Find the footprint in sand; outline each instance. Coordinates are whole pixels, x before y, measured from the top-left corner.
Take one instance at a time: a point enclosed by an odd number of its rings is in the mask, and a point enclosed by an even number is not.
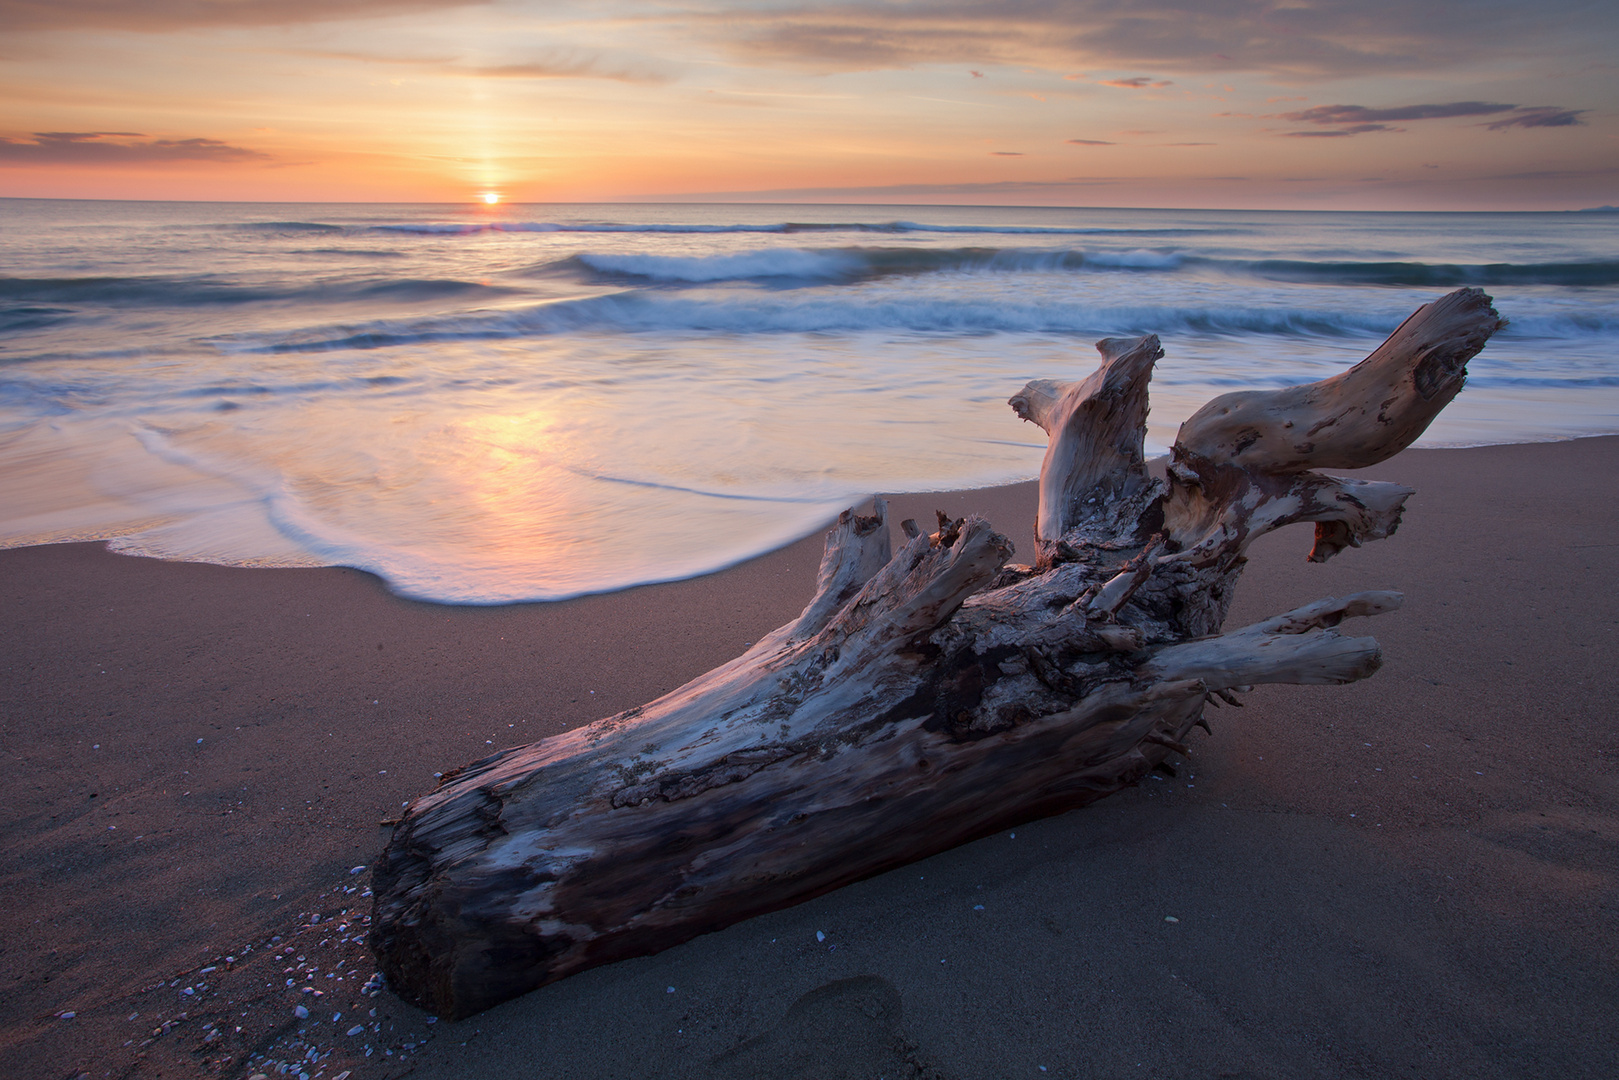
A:
[[[946,1080],[943,1074],[923,1060],[901,1029],[902,1002],[896,987],[883,978],[867,975],[827,983],[802,995],[773,1028],[712,1061],[710,1074],[718,1080],[867,1080],[878,1075],[893,1080]]]

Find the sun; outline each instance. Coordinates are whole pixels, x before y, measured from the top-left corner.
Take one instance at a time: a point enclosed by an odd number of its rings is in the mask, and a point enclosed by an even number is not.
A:
[[[487,205],[495,205],[499,203],[501,198],[500,194],[496,192],[483,192],[480,196],[483,203]]]

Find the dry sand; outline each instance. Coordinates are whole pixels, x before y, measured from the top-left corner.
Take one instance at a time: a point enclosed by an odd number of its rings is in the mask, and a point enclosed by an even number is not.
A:
[[[1405,610],[1355,625],[1384,643],[1384,670],[1353,687],[1259,687],[1244,710],[1218,710],[1177,780],[1156,779],[1081,811],[1033,823],[651,957],[590,971],[459,1024],[435,1023],[386,994],[364,996],[364,874],[402,801],[431,788],[433,772],[641,703],[722,661],[797,613],[812,591],[819,537],[708,578],[553,604],[455,609],[400,600],[360,571],[233,569],[122,558],[89,543],[0,552],[0,693],[6,761],[0,829],[0,1076],[245,1077],[248,1054],[325,1054],[310,1076],[473,1078],[1208,1077],[1611,1077],[1619,1074],[1619,589],[1619,437],[1556,444],[1407,453],[1364,473],[1417,487],[1399,535],[1318,566],[1303,563],[1310,530],[1293,528],[1257,543],[1229,627],[1357,588],[1402,588]],[[899,516],[976,510],[1020,541],[1033,514],[1033,486],[898,499]]]

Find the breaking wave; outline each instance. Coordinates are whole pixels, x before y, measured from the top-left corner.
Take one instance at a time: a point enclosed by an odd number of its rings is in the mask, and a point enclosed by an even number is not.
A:
[[[876,233],[880,234],[1035,235],[1128,235],[1161,236],[1198,235],[1229,230],[1174,228],[1142,229],[1094,227],[967,225],[928,224],[905,221],[879,223],[845,222],[824,223],[792,222],[757,224],[698,224],[593,222],[575,223],[545,222],[475,222],[405,223],[369,226],[376,231],[441,236],[473,235],[485,233],[708,234]]]
[[[203,276],[168,276],[163,275],[39,278],[0,277],[0,301],[16,301],[30,304],[133,305],[180,307],[291,301],[309,302],[404,301],[457,297],[472,298],[502,296],[517,290],[455,279],[395,278],[364,280],[239,283]]]
[[[1377,262],[1258,260],[1225,264],[1258,277],[1276,280],[1343,284],[1427,287],[1552,285],[1598,287],[1619,284],[1619,261],[1562,262],[1519,264],[1432,264],[1417,262]],[[1213,265],[1222,265],[1216,260],[1198,260]]]
[[[850,296],[761,296],[712,300],[649,291],[630,292],[562,301],[525,308],[406,320],[377,320],[361,326],[315,328],[277,338],[262,336],[219,339],[215,344],[232,351],[292,352],[392,347],[427,342],[464,341],[577,332],[743,334],[897,332],[941,334],[1044,333],[1066,335],[1185,332],[1220,335],[1292,335],[1358,337],[1386,333],[1399,320],[1325,310],[1237,309],[1206,307],[1126,306],[1094,307],[1065,303],[966,302],[940,298],[873,299]]]
[[[947,272],[983,272],[987,273],[1127,271],[1169,273],[1187,271],[1310,284],[1388,286],[1431,288],[1524,286],[1601,287],[1619,284],[1619,261],[1476,264],[1432,264],[1416,262],[1384,262],[1220,259],[1172,250],[1140,248],[1121,251],[1094,251],[1064,248],[978,247],[942,248],[906,247],[847,247],[839,248],[774,248],[701,256],[583,252],[542,269],[601,279],[685,283],[752,280],[847,282],[879,277]]]
[[[853,281],[877,277],[946,272],[1046,272],[1091,269],[1130,270],[1175,270],[1181,265],[1181,255],[1140,249],[1117,253],[1007,248],[875,248],[853,247],[820,249],[780,248],[704,256],[678,256],[620,253],[581,253],[554,265],[559,269],[576,269],[598,278],[688,283],[747,280]]]

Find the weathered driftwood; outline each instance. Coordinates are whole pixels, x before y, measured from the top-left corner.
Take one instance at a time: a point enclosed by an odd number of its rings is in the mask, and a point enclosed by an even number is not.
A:
[[[375,869],[374,950],[392,988],[433,1013],[458,1018],[594,965],[650,953],[1036,817],[1083,805],[1143,779],[1201,723],[1205,703],[1259,682],[1340,683],[1367,677],[1381,663],[1377,642],[1338,634],[1341,619],[1395,609],[1399,594],[1378,592],[1326,600],[1218,637],[1249,542],[1291,521],[1316,522],[1315,560],[1395,530],[1407,488],[1324,476],[1309,468],[1368,466],[1408,446],[1461,387],[1467,362],[1501,323],[1483,293],[1465,289],[1421,308],[1366,360],[1340,376],[1296,389],[1223,395],[1184,424],[1165,480],[1151,477],[1142,456],[1148,381],[1161,351],[1156,337],[1103,340],[1101,369],[1079,383],[1033,382],[1010,400],[1017,413],[1047,430],[1034,566],[1006,566],[1013,546],[981,519],[945,520],[929,535],[904,522],[907,542],[893,554],[882,500],[871,517],[845,512],[829,534],[816,593],[801,616],[733,661],[648,704],[529,746],[504,750],[455,772],[409,807]]]

